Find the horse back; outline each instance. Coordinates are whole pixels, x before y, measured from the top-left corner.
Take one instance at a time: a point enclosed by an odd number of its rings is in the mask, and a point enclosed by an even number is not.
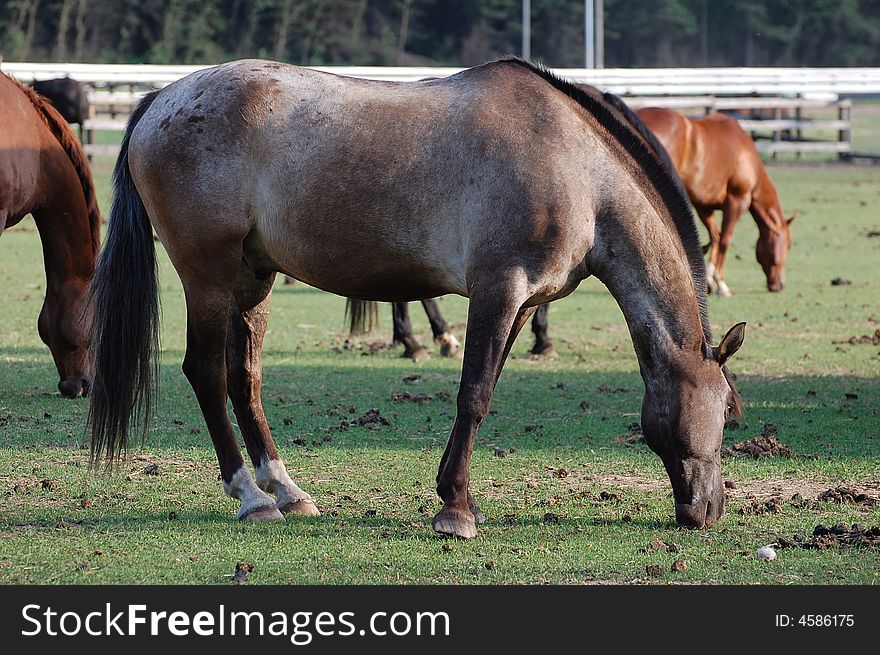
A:
[[[43,171],[42,153],[53,148],[58,148],[58,144],[41,119],[37,111],[19,85],[5,75],[0,74],[0,126],[14,125],[15,129],[0,129],[0,218],[5,218],[0,224],[0,231],[17,223],[37,205],[41,198],[40,190]]]
[[[736,119],[721,113],[713,113],[700,121],[714,144],[724,144],[724,148],[720,149],[730,161],[736,162],[736,169],[732,172],[730,186],[733,191],[751,195],[752,201],[768,208],[773,207],[778,214],[778,221],[783,221],[784,217],[781,209],[777,192],[767,172],[753,139],[740,126]]]
[[[182,232],[224,231],[227,239],[247,239],[250,260],[343,295],[369,298],[372,289],[385,288],[385,300],[404,300],[450,292],[466,294],[476,260],[484,267],[518,254],[540,268],[554,249],[587,251],[590,232],[588,180],[607,177],[601,134],[573,101],[521,66],[499,63],[475,68],[445,79],[405,84],[368,82],[270,62],[246,59],[193,75],[162,90],[133,132],[129,156],[132,174],[160,237],[172,249]],[[593,152],[596,176],[584,170],[583,152]],[[562,270],[549,272],[557,280]]]
[[[694,205],[702,209],[720,209],[729,195],[749,198],[757,187],[762,175],[766,176],[762,163],[752,140],[739,126],[736,120],[720,113],[714,113],[700,119],[692,119],[672,110],[663,108],[645,108],[637,112],[666,148],[681,178]]]

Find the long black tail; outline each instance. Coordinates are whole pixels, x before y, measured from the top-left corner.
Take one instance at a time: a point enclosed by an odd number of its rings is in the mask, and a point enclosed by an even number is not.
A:
[[[89,294],[88,305],[92,320],[92,364],[93,378],[88,423],[91,434],[91,457],[93,464],[104,458],[108,466],[126,452],[129,433],[133,430],[145,435],[158,387],[158,358],[159,302],[156,258],[151,225],[141,198],[132,180],[128,163],[129,140],[135,127],[156,96],[153,92],[144,98],[130,117],[113,175],[114,191],[106,238]]]
[[[350,336],[358,336],[371,332],[374,326],[378,324],[378,303],[374,301],[368,301],[346,298],[346,316],[349,321]]]

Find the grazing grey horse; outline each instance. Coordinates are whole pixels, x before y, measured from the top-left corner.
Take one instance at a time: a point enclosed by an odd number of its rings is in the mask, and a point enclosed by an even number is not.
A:
[[[400,84],[347,78],[268,61],[242,60],[197,72],[145,98],[131,117],[117,165],[108,236],[93,286],[95,373],[90,415],[93,456],[112,459],[124,451],[130,432],[141,428],[154,402],[158,327],[156,265],[151,228],[155,229],[184,285],[188,322],[184,372],[192,384],[216,450],[225,493],[240,500],[239,518],[276,521],[286,514],[316,514],[315,501],[293,482],[275,447],[261,404],[261,348],[276,271],[348,298],[400,302],[454,293],[469,297],[465,350],[454,425],[437,473],[437,491],[444,504],[432,523],[439,533],[473,538],[481,513],[469,490],[469,467],[474,442],[510,347],[536,306],[566,296],[591,274],[607,286],[624,313],[645,385],[641,424],[649,446],[662,458],[671,480],[678,523],[695,528],[716,523],[725,508],[719,451],[726,414],[740,411],[739,397],[725,364],[743,342],[744,324],[735,325],[717,346],[712,345],[705,305],[705,269],[690,208],[679,187],[630,126],[618,120],[608,104],[524,61],[508,59],[479,66],[440,80]],[[227,411],[228,394],[257,476],[246,468]]]

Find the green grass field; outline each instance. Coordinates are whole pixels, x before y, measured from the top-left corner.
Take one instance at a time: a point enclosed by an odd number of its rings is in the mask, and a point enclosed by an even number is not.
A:
[[[780,165],[770,169],[788,214],[799,209],[784,293],[768,294],[754,256],[755,224],[747,215],[739,224],[726,275],[735,297],[710,299],[710,315],[716,339],[737,320],[749,321],[746,343],[732,363],[746,406],[746,416],[725,435],[725,445],[759,436],[765,423],[773,423],[792,457],[724,459],[724,476],[734,482],[724,519],[712,530],[688,531],[675,527],[670,487],[660,461],[645,446],[620,443],[638,419],[643,388],[621,312],[595,279],[550,308],[551,332],[561,356],[553,361],[530,360],[531,334],[523,332],[505,369],[474,454],[472,487],[489,519],[474,541],[446,541],[432,535],[429,519],[439,507],[432,480],[452,421],[460,362],[435,357],[420,366],[400,358],[398,350],[368,348],[371,342],[390,340],[390,309],[382,308],[382,331],[359,341],[355,350],[344,348],[343,300],[301,285],[276,287],[265,349],[264,403],[273,433],[295,479],[316,498],[323,516],[268,525],[243,525],[234,519],[235,503],[222,495],[212,447],[193,395],[180,370],[184,343],[184,306],[178,278],[162,256],[162,395],[147,441],[112,475],[90,473],[83,428],[88,403],[61,399],[49,351],[39,340],[35,326],[44,288],[39,241],[30,219],[0,238],[0,524],[0,583],[230,583],[237,561],[253,563],[252,583],[760,583],[880,583],[880,548],[784,549],[774,562],[757,561],[754,550],[781,537],[809,536],[817,524],[880,525],[880,505],[791,502],[793,494],[814,501],[822,491],[843,484],[880,498],[880,347],[838,343],[880,328],[880,237],[868,235],[880,231],[880,166]],[[377,430],[339,426],[375,407],[391,422]],[[440,305],[461,337],[467,301],[447,296]],[[103,208],[109,208],[109,161],[99,160],[95,170]],[[392,401],[395,390],[437,396],[425,404]],[[420,308],[413,306],[413,320],[424,342],[430,334]],[[752,512],[777,497],[781,513]],[[651,548],[652,539],[676,545],[677,552]],[[687,561],[687,571],[670,572],[676,559]],[[422,380],[415,386],[402,380],[415,372]],[[835,277],[851,280],[850,286],[831,286]],[[648,565],[660,565],[662,575],[647,575]],[[143,473],[149,464],[158,464],[158,476]]]

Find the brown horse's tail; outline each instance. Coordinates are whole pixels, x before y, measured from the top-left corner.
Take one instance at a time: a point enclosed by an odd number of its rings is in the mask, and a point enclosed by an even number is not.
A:
[[[378,324],[378,303],[374,301],[367,301],[348,298],[346,302],[346,316],[349,321],[350,336],[358,336],[371,332],[374,326]]]
[[[30,87],[18,84],[23,93],[27,96],[59,143],[72,163],[81,184],[87,208],[94,255],[98,252],[100,245],[100,226],[101,218],[94,184],[88,159],[80,142],[67,122],[55,108],[49,102]]]
[[[156,97],[154,92],[143,99],[129,120],[113,175],[114,193],[105,243],[89,293],[88,304],[93,316],[91,353],[93,377],[88,423],[91,434],[91,455],[93,464],[103,457],[109,465],[126,451],[129,432],[135,430],[145,435],[158,387],[159,307],[157,265],[151,225],[144,205],[130,174],[128,156],[130,137],[136,125]]]

